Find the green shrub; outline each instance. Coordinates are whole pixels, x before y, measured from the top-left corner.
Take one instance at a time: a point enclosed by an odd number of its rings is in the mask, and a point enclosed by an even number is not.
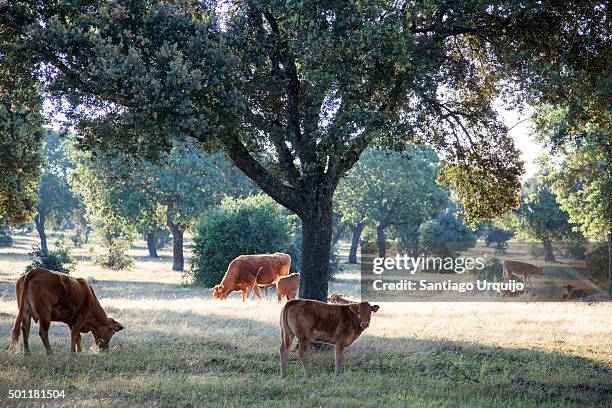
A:
[[[193,256],[191,269],[187,273],[191,275],[191,280],[195,283],[210,287],[219,283],[226,271],[228,264],[238,255],[281,252],[287,252],[292,238],[292,222],[289,216],[283,213],[283,208],[266,195],[258,195],[242,199],[225,198],[219,206],[208,211],[201,218],[194,237]]]
[[[570,242],[564,243],[563,248],[563,255],[570,258],[577,259],[581,260],[586,258],[587,247],[585,242],[579,241],[572,241]]]
[[[496,254],[506,253],[508,244],[507,245],[507,241],[513,237],[514,233],[511,231],[507,231],[497,227],[491,226],[487,231],[485,238],[485,243],[487,247],[492,245]]]
[[[65,273],[69,273],[73,271],[76,263],[70,252],[69,248],[65,245],[63,240],[57,240],[55,243],[55,249],[45,254],[39,246],[34,246],[30,255],[33,259],[31,264],[26,267],[26,272],[35,268],[42,268]]]
[[[608,255],[608,247],[606,242],[591,243],[586,252],[587,274],[588,278],[600,284],[605,284],[608,280],[608,264],[609,260]]]
[[[503,266],[499,259],[493,256],[489,255],[485,256],[483,262],[485,268],[479,269],[474,268],[467,271],[477,279],[492,281],[498,281],[502,280],[503,270]]]
[[[9,228],[4,228],[0,227],[0,247],[10,247],[12,244],[12,239]]]
[[[464,251],[475,246],[476,242],[476,236],[468,226],[459,218],[449,211],[443,214],[439,215],[436,219],[427,221],[420,225],[419,230],[419,246],[426,255],[444,258],[448,257],[452,258],[456,258]],[[435,271],[438,272],[451,272],[445,270]],[[432,269],[427,272],[434,272]]]
[[[528,252],[531,257],[537,259],[542,258],[543,260],[544,256],[544,250],[541,243],[531,243],[527,245],[529,245]]]
[[[129,269],[134,266],[134,261],[127,253],[131,246],[132,241],[129,237],[121,236],[107,242],[103,252],[99,253],[92,252],[92,260],[94,264],[97,264],[107,269],[118,270]]]

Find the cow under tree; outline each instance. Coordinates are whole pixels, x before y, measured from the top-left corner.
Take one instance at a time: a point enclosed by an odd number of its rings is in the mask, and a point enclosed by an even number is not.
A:
[[[247,299],[249,289],[252,289],[255,296],[260,297],[259,292],[259,287],[265,287],[276,284],[277,280],[281,277],[288,275],[291,265],[291,258],[288,254],[280,253],[272,254],[242,255],[231,261],[225,274],[220,284],[216,285],[213,290],[213,298],[221,300],[226,299],[231,292],[236,291],[241,291],[243,301]]]
[[[280,349],[280,375],[281,379],[286,377],[286,365],[289,351],[294,338],[298,338],[299,344],[298,354],[303,366],[306,378],[309,374],[309,350],[311,342],[317,342],[335,345],[335,372],[338,377],[342,372],[344,357],[344,349],[357,340],[370,323],[371,315],[379,310],[379,305],[371,305],[367,302],[355,303],[344,305],[327,303],[304,299],[295,299],[289,301],[282,309],[280,319],[281,344]]]

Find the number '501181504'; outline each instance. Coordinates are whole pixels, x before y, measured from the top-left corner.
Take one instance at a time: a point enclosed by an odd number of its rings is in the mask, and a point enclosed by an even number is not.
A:
[[[65,398],[65,390],[41,389],[18,389],[14,390],[8,390],[8,399],[52,399]]]

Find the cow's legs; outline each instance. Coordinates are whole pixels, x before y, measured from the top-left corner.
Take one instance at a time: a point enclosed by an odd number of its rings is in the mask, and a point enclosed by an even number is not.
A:
[[[259,288],[257,284],[255,284],[252,289],[253,291],[254,297],[253,297],[255,300],[255,295],[258,299],[262,299],[261,298],[259,291]]]
[[[336,344],[335,349],[335,372],[336,376],[342,375],[341,374],[343,369],[344,355],[343,350],[344,352],[344,346],[340,344]]]
[[[299,347],[298,354],[304,369],[305,377],[309,377],[309,354],[310,342],[307,338],[299,339]]]
[[[50,321],[42,318],[39,321],[39,335],[45,347],[47,355],[49,355],[53,354],[52,351],[49,340],[48,335],[48,333],[50,325]]]
[[[281,302],[282,298],[282,297],[281,293],[277,290],[277,298],[279,303]]]
[[[81,352],[81,339],[80,330],[72,328],[71,331],[71,348],[70,352],[74,354],[74,353]]]
[[[28,317],[22,319],[21,326],[22,334],[23,338],[24,354],[28,355],[30,354],[29,343],[29,334],[30,330],[31,318],[30,316],[26,316]]]
[[[248,296],[248,289],[244,290],[241,291],[242,301],[244,302]]]
[[[264,287],[265,298],[267,299],[269,296],[269,287],[267,286]]]

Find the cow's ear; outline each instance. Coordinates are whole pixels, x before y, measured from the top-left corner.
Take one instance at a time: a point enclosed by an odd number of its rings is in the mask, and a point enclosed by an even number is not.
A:
[[[374,312],[374,313],[378,311],[380,307],[377,305],[372,305],[371,308],[372,312]]]
[[[351,304],[348,306],[351,311],[356,314],[358,314],[358,304]]]
[[[125,328],[120,323],[115,320],[111,318],[109,318],[109,320],[111,324],[111,326],[114,330],[116,332],[123,330]]]

